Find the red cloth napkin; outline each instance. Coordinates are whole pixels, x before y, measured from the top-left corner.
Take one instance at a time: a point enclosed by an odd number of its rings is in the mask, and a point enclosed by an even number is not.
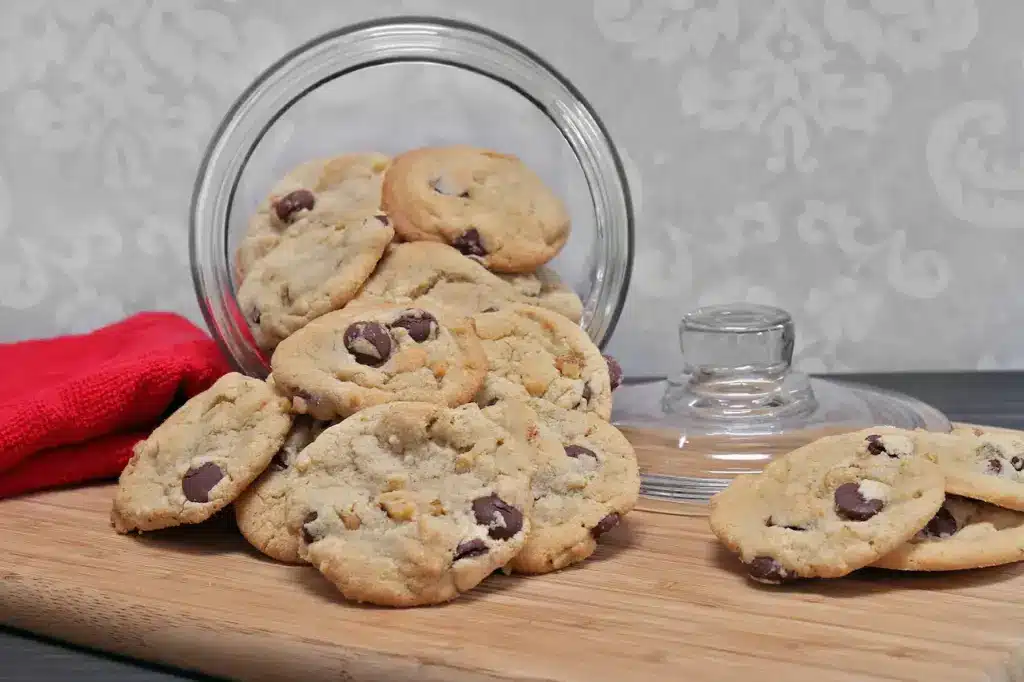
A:
[[[132,447],[184,401],[207,388],[231,368],[216,344],[205,332],[183,317],[172,313],[146,312],[86,334],[0,345],[0,498],[58,486],[117,476],[131,457]]]

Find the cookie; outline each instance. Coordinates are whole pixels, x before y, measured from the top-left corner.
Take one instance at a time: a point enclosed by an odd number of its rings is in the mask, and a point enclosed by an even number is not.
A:
[[[407,305],[442,306],[459,315],[467,315],[500,308],[511,303],[534,304],[554,310],[577,322],[582,318],[582,305],[577,296],[562,285],[554,284],[557,274],[544,274],[546,284],[541,282],[540,275],[526,274],[507,279],[492,273],[475,261],[464,256],[448,245],[434,242],[409,242],[392,244],[350,305],[375,304],[383,301]]]
[[[481,386],[486,370],[486,359],[470,320],[451,316],[439,310],[382,305],[334,312],[317,319],[282,342],[271,357],[272,372],[278,389],[292,397],[295,411],[325,420],[348,416],[370,406],[402,400],[453,406],[469,402]]]
[[[950,493],[984,501],[1009,509],[1024,511],[1024,433],[1002,429],[984,430],[973,426],[969,429],[958,429],[949,434],[929,432],[921,430],[913,432],[918,444],[942,469],[946,478],[946,490]]]
[[[947,495],[940,509],[929,523],[908,542],[874,563],[876,567],[907,571],[944,571],[986,567],[1016,562],[1024,560],[1024,513],[999,507],[994,505],[954,495]]]
[[[535,306],[511,305],[494,312],[479,313],[472,318],[487,357],[489,372],[524,387],[531,397],[541,398],[563,408],[591,412],[606,420],[610,418],[612,404],[609,368],[600,351],[583,330],[559,314]]]
[[[296,460],[295,516],[302,518],[300,554],[351,600],[391,606],[412,606],[446,602],[473,588],[495,570],[506,565],[522,547],[530,531],[530,455],[519,441],[482,415],[475,404],[449,408],[423,403],[406,402],[370,407],[323,432]]]
[[[869,430],[824,437],[770,462],[760,474],[740,475],[724,490],[716,494],[710,502],[710,525],[714,534],[733,552],[739,554],[752,580],[775,584],[799,578],[837,578],[877,561],[908,541],[934,517],[944,499],[943,476],[937,465],[916,453],[914,443],[908,436],[893,433],[885,434],[885,450],[879,449],[879,432]]]
[[[247,230],[238,247],[235,260],[236,279],[240,282],[251,269],[254,263],[274,249],[285,234],[301,231],[311,224],[323,223],[325,216],[359,218],[379,211],[383,175],[390,162],[389,157],[373,152],[344,155],[308,161],[294,168],[275,185],[250,219]]]
[[[254,264],[238,290],[238,305],[250,323],[254,339],[264,350],[272,350],[279,342],[321,315],[342,308],[357,292],[372,272],[394,235],[394,231],[387,217],[382,214],[367,217],[320,222],[307,218],[308,224],[302,229],[282,235],[273,250]]]
[[[570,234],[570,218],[562,202],[518,157],[469,146],[420,148],[397,156],[385,174],[382,190],[382,208],[394,219],[397,233],[406,241],[435,241],[449,244],[465,255],[478,260],[491,271],[511,273],[529,272],[552,259],[564,246]]]
[[[583,313],[583,304],[578,295],[566,285],[552,268],[542,266],[535,271],[528,273],[499,276],[514,287],[516,291],[534,305],[549,309],[559,313],[576,323],[581,321]]]
[[[543,400],[528,398],[519,386],[508,389],[502,379],[492,379],[486,382],[477,398],[484,414],[530,446],[536,467],[531,482],[533,509],[530,515],[531,529],[525,545],[508,566],[516,573],[541,574],[561,569],[584,560],[594,553],[599,538],[618,524],[623,516],[633,509],[639,495],[640,481],[636,455],[631,445],[617,429],[594,414],[562,409]]]
[[[301,519],[288,518],[289,499],[295,484],[295,471],[293,465],[299,453],[333,423],[318,421],[304,415],[295,418],[293,425],[282,446],[260,477],[236,499],[233,505],[237,526],[242,534],[250,544],[264,554],[279,561],[295,564],[302,563],[298,551]]]
[[[229,373],[219,379],[207,390],[193,397],[155,429],[148,438],[135,446],[132,458],[121,473],[114,499],[111,520],[117,532],[147,531],[204,521],[229,504],[264,471],[284,441],[292,422],[288,400],[274,392],[266,383],[237,373]]]

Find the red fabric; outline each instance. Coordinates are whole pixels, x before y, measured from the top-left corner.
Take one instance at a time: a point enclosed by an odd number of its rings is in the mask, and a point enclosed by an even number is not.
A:
[[[130,457],[132,447],[183,401],[206,389],[231,369],[216,343],[202,330],[183,317],[170,313],[142,313],[87,334],[0,345],[0,498],[41,489],[117,476]]]

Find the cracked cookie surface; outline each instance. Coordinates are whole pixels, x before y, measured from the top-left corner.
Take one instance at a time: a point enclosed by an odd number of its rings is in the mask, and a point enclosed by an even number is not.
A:
[[[304,229],[311,224],[323,224],[326,217],[335,220],[341,217],[360,218],[379,211],[383,176],[390,162],[389,157],[375,152],[367,152],[310,160],[295,167],[277,182],[249,220],[246,231],[236,251],[235,264],[236,279],[240,282],[256,262],[273,250],[284,236]]]
[[[437,241],[449,244],[465,255],[478,260],[490,270],[509,273],[528,272],[552,259],[566,243],[570,230],[570,219],[563,202],[517,157],[471,146],[457,145],[416,149],[395,157],[384,177],[381,206],[394,219],[397,231],[405,241]]]
[[[470,401],[481,385],[486,369],[486,358],[470,320],[452,316],[436,309],[383,305],[340,310],[318,318],[279,344],[271,359],[274,380],[279,389],[292,397],[295,411],[325,420],[348,416],[368,407],[401,400],[453,406]]]
[[[283,442],[292,424],[288,401],[264,382],[236,373],[230,373],[220,378],[207,390],[193,397],[154,430],[150,436],[136,445],[133,456],[121,473],[114,499],[111,520],[117,532],[146,531],[204,521],[229,504],[265,470]]]
[[[484,414],[529,445],[536,465],[531,484],[534,505],[530,515],[531,529],[526,544],[509,565],[514,572],[535,574],[551,572],[585,560],[595,551],[599,538],[616,526],[625,515],[633,509],[639,494],[640,481],[637,460],[632,446],[617,429],[594,414],[562,409],[546,401],[529,397],[521,387],[490,377],[476,398]]]
[[[561,315],[535,306],[511,305],[498,311],[473,315],[476,331],[487,357],[489,373],[522,386],[531,397],[544,399],[562,408],[594,413],[606,421],[610,418],[612,405],[609,365],[597,347],[582,329]]]
[[[328,429],[297,456],[293,515],[304,520],[300,533],[300,555],[315,567],[349,599],[389,606],[412,606],[446,602],[475,587],[493,571],[506,565],[524,544],[529,533],[531,457],[523,444],[482,415],[474,403],[451,409],[431,404],[406,402],[377,406],[363,411]]]
[[[394,235],[389,219],[383,213],[360,218],[346,218],[321,215],[304,219],[305,225],[280,237],[274,249],[255,263],[242,281],[238,291],[238,303],[249,324],[256,342],[265,350],[272,350],[281,341],[322,315],[341,308],[354,297],[365,280],[371,274]]]
[[[744,562],[751,578],[763,583],[779,583],[799,578],[836,578],[873,563],[909,540],[933,518],[944,500],[944,479],[939,467],[918,453],[909,432],[884,426],[862,431],[822,438],[771,461],[760,474],[741,475],[711,500],[710,526],[715,535]]]

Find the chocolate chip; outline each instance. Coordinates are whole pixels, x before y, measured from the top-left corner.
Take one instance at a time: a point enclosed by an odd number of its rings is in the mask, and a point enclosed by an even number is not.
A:
[[[485,406],[488,407],[493,406],[499,403],[500,402],[500,398],[496,397],[491,399],[487,402]]]
[[[881,441],[881,436],[873,434],[866,437],[865,441],[868,441],[867,450],[871,455],[877,455],[887,452]]]
[[[844,483],[836,489],[834,496],[835,508],[838,515],[852,521],[864,521],[870,519],[881,511],[885,503],[879,499],[867,499],[861,494],[858,483]]]
[[[488,533],[491,538],[499,540],[509,539],[521,530],[523,523],[523,517],[522,512],[503,501],[495,493],[485,497],[478,498],[471,503],[477,523],[488,528]]]
[[[209,501],[209,492],[224,478],[224,473],[218,465],[208,461],[198,467],[190,468],[182,479],[182,491],[187,500],[198,503],[205,503]]]
[[[471,228],[451,241],[451,245],[464,255],[482,257],[487,253],[482,244],[480,234],[476,228]]]
[[[1024,470],[1024,459],[1020,456],[1013,456],[1011,459],[1011,465],[1017,472]]]
[[[481,312],[486,313],[498,312],[498,307],[494,306],[491,306],[487,308],[481,311]]]
[[[603,355],[609,370],[611,389],[613,391],[619,387],[622,383],[623,373],[620,365],[616,359],[609,355]]]
[[[418,309],[412,309],[404,312],[398,319],[391,323],[391,328],[400,327],[406,329],[412,339],[420,343],[437,337],[438,325],[436,318],[429,312]]]
[[[958,525],[956,520],[947,507],[943,505],[920,533],[924,536],[937,539],[945,538],[953,535],[959,530]]]
[[[385,227],[391,223],[389,219],[386,215],[380,214],[375,215],[377,220],[381,222]]]
[[[270,466],[271,469],[275,471],[282,471],[288,468],[288,464],[286,458],[284,450],[279,450],[272,460]]]
[[[1003,467],[1001,460],[996,458],[988,459],[986,473],[993,475],[997,475],[1001,474]]]
[[[591,530],[591,535],[596,539],[608,532],[618,525],[622,517],[617,513],[613,512],[603,517]]]
[[[311,523],[315,522],[318,518],[318,513],[315,511],[310,511],[304,519],[301,530],[302,536],[306,544],[311,544],[318,539],[313,534],[308,527]]]
[[[261,319],[261,313],[259,309],[255,309],[250,312],[249,318],[252,323],[259,326]]]
[[[485,542],[479,538],[474,539],[462,542],[456,548],[453,561],[458,561],[465,558],[469,558],[482,555],[488,553],[488,548]]]
[[[771,527],[780,527],[784,528],[788,530],[797,531],[803,531],[807,530],[805,527],[793,525],[781,525],[775,523],[772,517],[769,517],[766,522],[766,526]]]
[[[312,210],[315,204],[315,196],[309,190],[303,189],[293,191],[278,199],[274,206],[277,217],[284,222],[290,222],[294,215],[301,210]]]
[[[564,450],[566,455],[575,459],[577,459],[581,456],[589,456],[597,458],[596,454],[591,450],[582,446],[571,444],[565,446]]]
[[[591,388],[589,382],[585,382],[581,393],[581,397],[583,401],[590,401],[592,396]]]
[[[787,570],[772,557],[760,556],[752,560],[748,565],[748,576],[755,581],[768,584],[780,584],[794,579]]]
[[[360,364],[376,367],[382,365],[389,359],[392,349],[392,339],[389,332],[382,324],[375,322],[355,322],[348,327],[344,335],[344,344],[346,348]]]

